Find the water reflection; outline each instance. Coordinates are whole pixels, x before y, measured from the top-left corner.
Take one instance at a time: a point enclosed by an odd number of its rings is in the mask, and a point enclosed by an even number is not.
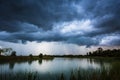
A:
[[[28,63],[30,66],[32,64],[32,60],[29,60]]]
[[[42,63],[42,59],[39,59],[38,62],[40,66]]]
[[[74,69],[82,68],[83,69],[91,69],[89,68],[94,69],[100,69],[101,67],[110,66],[109,63],[101,60],[91,59],[74,59],[60,58],[56,58],[53,60],[41,60],[43,59],[37,60],[32,60],[24,61],[14,62],[16,61],[7,63],[3,63],[0,65],[5,64],[9,64],[9,69],[7,70],[12,69],[16,71],[21,70],[19,71],[23,70],[21,71],[27,70],[31,70],[43,72],[51,72],[55,73],[68,71]]]
[[[46,75],[48,78],[48,80],[49,80],[49,76],[51,78],[51,77],[55,77],[57,76],[63,79],[66,75],[66,80],[69,80],[69,78],[73,79],[73,78],[79,75],[80,76],[92,76],[92,73],[98,72],[96,73],[101,74],[99,73],[103,71],[103,73],[109,74],[107,73],[105,72],[110,72],[112,76],[112,73],[115,73],[116,75],[120,74],[120,68],[119,70],[120,64],[120,62],[119,61],[111,60],[95,59],[91,59],[87,58],[81,59],[60,58],[54,58],[56,59],[49,60],[45,60],[39,59],[41,60],[36,60],[32,61],[32,60],[27,61],[11,62],[0,63],[0,69],[2,69],[4,65],[4,68],[0,74],[2,74],[7,71],[7,73],[13,73],[13,72],[17,73],[22,72],[22,73],[26,73],[26,71],[30,71],[35,72],[37,71],[41,76],[42,79],[47,80]],[[50,79],[53,80],[54,80],[54,79]],[[79,76],[78,78],[80,78]],[[77,75],[76,74],[77,72]]]
[[[10,62],[9,65],[9,69],[11,69],[11,71],[14,67],[15,63],[14,62]]]

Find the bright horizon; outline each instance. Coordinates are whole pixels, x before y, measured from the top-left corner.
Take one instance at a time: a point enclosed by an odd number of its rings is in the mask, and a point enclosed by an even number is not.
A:
[[[59,42],[43,42],[39,43],[34,41],[33,42],[29,42],[29,41],[23,44],[21,43],[12,43],[8,42],[0,41],[2,46],[0,48],[11,48],[17,52],[17,55],[30,55],[28,54],[39,55],[41,53],[45,55],[45,54],[50,55],[65,55],[63,54],[68,55],[70,54],[75,55],[84,55],[88,52],[94,51],[98,49],[100,47],[102,47],[104,50],[109,49],[119,49],[120,47],[118,46],[110,47],[112,46],[90,46],[92,47],[81,46],[74,44],[70,44]]]

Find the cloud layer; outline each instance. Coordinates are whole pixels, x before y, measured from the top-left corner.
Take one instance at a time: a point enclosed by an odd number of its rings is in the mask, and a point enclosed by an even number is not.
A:
[[[13,42],[17,42],[21,39],[23,42],[30,41],[35,41],[42,42],[40,41],[57,42],[74,43],[74,44],[90,46],[93,45],[112,45],[110,46],[120,45],[120,17],[120,0],[52,0],[54,1],[46,0],[0,0],[0,40],[4,41]]]

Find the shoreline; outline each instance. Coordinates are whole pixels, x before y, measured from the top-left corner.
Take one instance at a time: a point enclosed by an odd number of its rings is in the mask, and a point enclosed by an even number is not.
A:
[[[7,62],[14,61],[23,61],[36,60],[53,60],[55,58],[72,58],[70,59],[75,58],[84,58],[97,59],[120,59],[120,57],[113,57],[115,56],[111,57],[105,56],[106,57],[102,56],[56,56],[50,55],[52,56],[42,56],[44,57],[35,56],[29,57],[31,56],[0,56],[0,62],[9,61]]]

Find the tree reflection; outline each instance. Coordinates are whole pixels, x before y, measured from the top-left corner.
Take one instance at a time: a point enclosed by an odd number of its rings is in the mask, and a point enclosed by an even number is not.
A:
[[[40,64],[42,64],[42,59],[39,59],[38,62]]]
[[[10,62],[9,65],[9,69],[11,69],[11,71],[14,67],[15,63],[14,62]]]
[[[28,63],[30,66],[32,64],[32,60],[29,60]]]

